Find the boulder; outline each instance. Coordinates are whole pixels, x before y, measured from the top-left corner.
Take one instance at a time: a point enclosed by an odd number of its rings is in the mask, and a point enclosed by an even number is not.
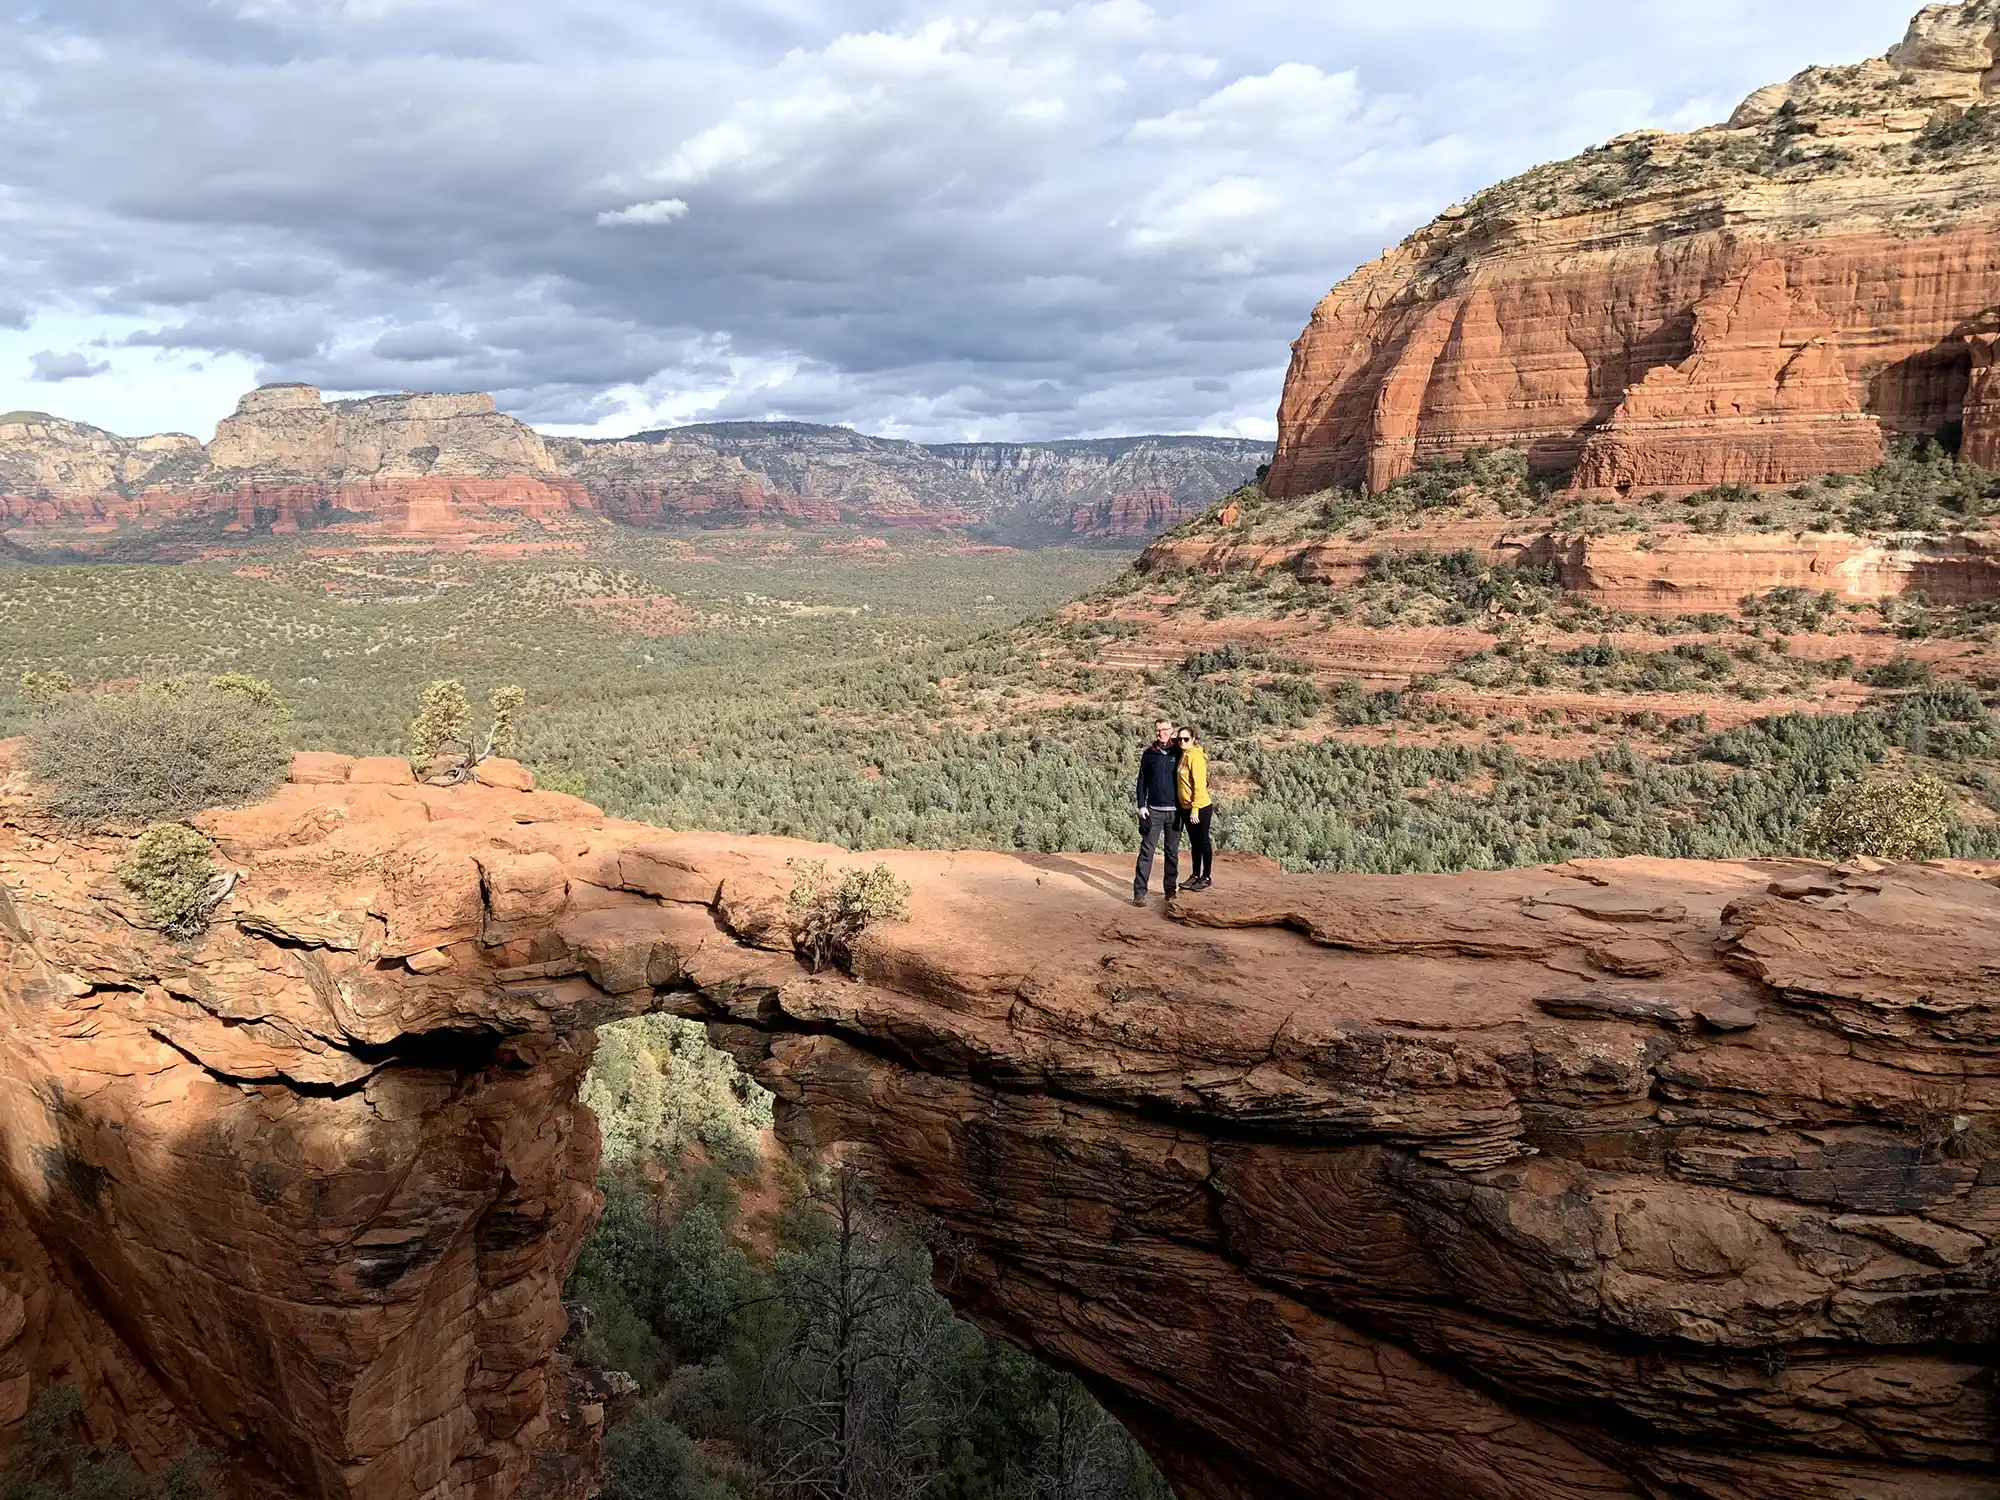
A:
[[[294,752],[289,778],[294,783],[313,785],[341,784],[348,781],[354,764],[353,757],[334,753],[311,751]]]
[[[349,772],[348,781],[358,785],[408,786],[415,783],[414,773],[408,758],[401,756],[364,756],[355,759]]]

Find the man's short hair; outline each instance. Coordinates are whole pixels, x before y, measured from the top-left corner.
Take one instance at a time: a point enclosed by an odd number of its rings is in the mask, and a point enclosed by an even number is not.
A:
[[[1164,717],[1160,717],[1155,720],[1154,726],[1156,730],[1162,727],[1173,728],[1174,724],[1171,719]]]

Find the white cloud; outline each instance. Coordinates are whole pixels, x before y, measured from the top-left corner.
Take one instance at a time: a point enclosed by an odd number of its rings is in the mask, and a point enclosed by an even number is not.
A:
[[[1241,77],[1191,107],[1135,122],[1131,130],[1132,139],[1174,142],[1217,140],[1264,149],[1307,142],[1327,147],[1326,133],[1354,117],[1364,99],[1355,70],[1329,75],[1311,64],[1288,62],[1263,75]]]
[[[64,380],[61,399],[103,426],[205,428],[255,378],[305,378],[332,390],[481,386],[532,419],[592,430],[704,415],[793,415],[924,437],[1082,435],[1141,430],[1267,431],[1291,341],[1326,287],[1443,206],[1500,177],[1639,125],[1695,124],[1809,62],[1855,60],[1896,40],[1903,17],[1869,0],[1441,0],[1418,6],[1344,0],[647,0],[71,0],[56,30],[0,29],[0,263],[0,401],[46,404],[32,356],[82,350],[109,369]]]
[[[678,197],[636,203],[620,210],[600,212],[596,217],[596,223],[601,226],[648,226],[669,224],[686,216],[689,211],[689,205]]]

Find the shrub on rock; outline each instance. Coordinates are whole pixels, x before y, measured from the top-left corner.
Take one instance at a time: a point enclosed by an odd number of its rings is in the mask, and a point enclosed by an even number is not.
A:
[[[185,824],[159,823],[148,827],[135,842],[132,853],[118,871],[120,882],[138,898],[147,921],[176,937],[192,937],[205,928],[210,914],[227,888],[226,879],[215,866],[212,841]]]
[[[434,680],[421,695],[418,714],[410,726],[414,762],[428,780],[447,784],[471,780],[479,763],[513,746],[526,700],[524,690],[516,684],[498,687],[488,695],[489,727],[483,745],[475,737],[470,699],[462,683],[455,679]]]
[[[66,696],[49,708],[28,733],[28,766],[46,809],[65,822],[85,828],[179,820],[204,809],[255,802],[284,782],[290,763],[286,710],[266,683],[228,677],[203,684],[180,680],[148,684],[129,691]]]
[[[796,877],[787,902],[794,945],[816,974],[875,921],[907,919],[910,887],[882,862],[869,869],[849,868],[833,873],[824,860],[788,861]]]

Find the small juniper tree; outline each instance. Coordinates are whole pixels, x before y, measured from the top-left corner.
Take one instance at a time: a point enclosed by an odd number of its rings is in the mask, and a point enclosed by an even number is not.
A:
[[[788,860],[796,876],[787,902],[794,947],[807,960],[813,972],[820,972],[835,956],[846,951],[863,930],[876,921],[907,919],[910,886],[881,862],[870,869],[848,868],[833,873],[824,860]]]
[[[471,705],[462,683],[455,679],[434,680],[423,692],[418,713],[411,725],[412,744],[415,757],[421,764],[463,747],[469,754],[471,731]]]
[[[414,758],[422,768],[438,764],[433,779],[450,783],[470,779],[477,765],[486,758],[514,747],[525,702],[525,691],[516,684],[495,688],[488,697],[489,727],[483,743],[475,737],[471,701],[462,683],[455,678],[433,681],[424,691],[411,731]]]

